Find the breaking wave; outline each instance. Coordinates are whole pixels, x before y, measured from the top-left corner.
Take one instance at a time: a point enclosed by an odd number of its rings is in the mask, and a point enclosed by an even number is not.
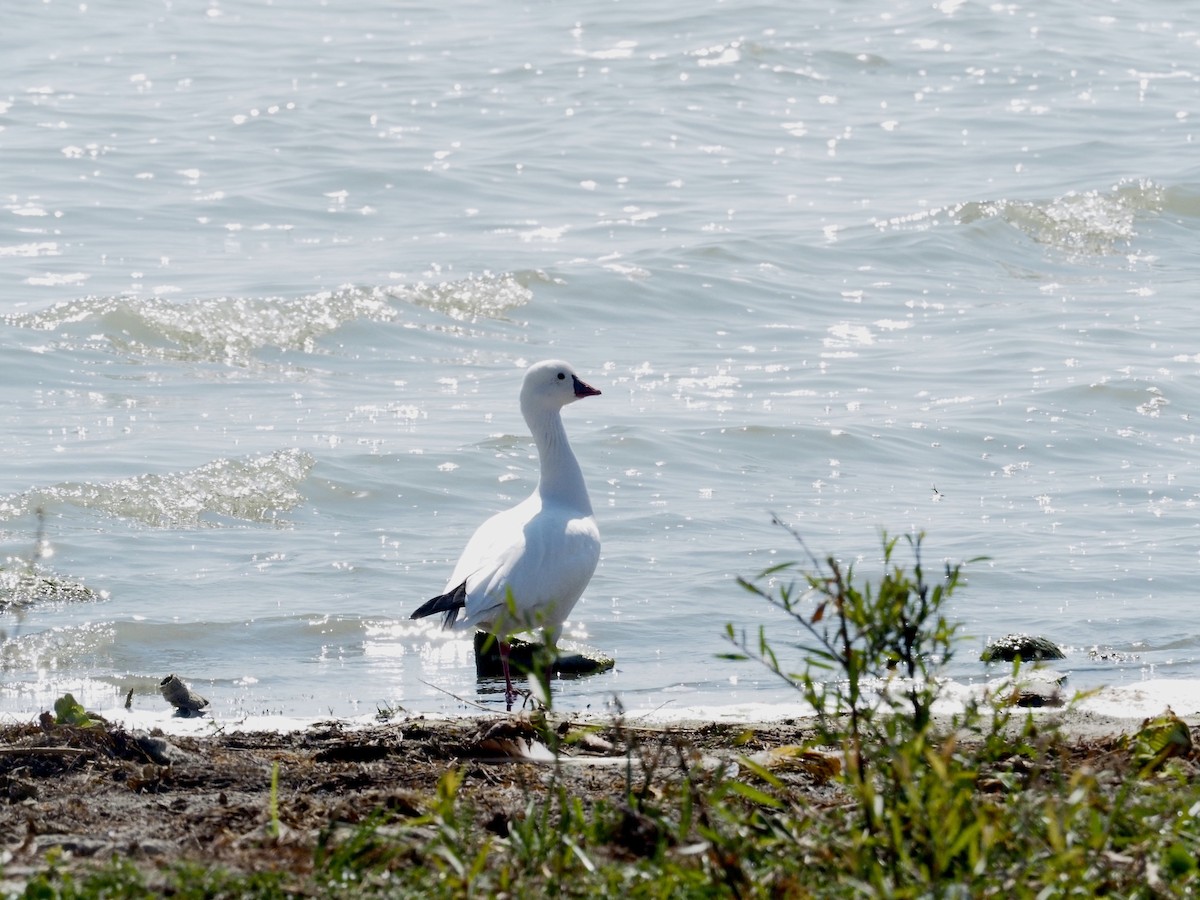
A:
[[[405,304],[423,307],[460,322],[501,317],[533,298],[527,281],[546,277],[535,273],[472,276],[455,280],[399,286],[346,287],[293,298],[208,298],[182,302],[159,297],[85,297],[61,302],[40,311],[3,316],[2,321],[11,326],[55,333],[61,343],[77,346],[104,344],[130,357],[184,361],[213,362],[239,366],[250,365],[256,352],[268,349],[314,354],[322,352],[319,340],[347,325],[359,321],[386,323],[403,319]]]
[[[254,523],[279,524],[279,515],[300,505],[304,499],[299,487],[315,464],[315,458],[301,450],[289,449],[242,459],[218,459],[186,472],[163,474],[146,474],[104,483],[64,483],[0,498],[0,520],[10,520],[34,511],[63,505],[92,510],[159,528],[193,528],[220,525],[222,518]]]
[[[1138,233],[1136,227],[1140,218],[1161,213],[1167,201],[1167,191],[1155,183],[1145,180],[1122,181],[1108,190],[1071,191],[1050,200],[1004,200],[970,201],[952,206],[881,221],[875,224],[882,229],[928,228],[945,223],[967,225],[986,220],[999,220],[1018,230],[1032,240],[1072,255],[1104,255],[1125,252]]]

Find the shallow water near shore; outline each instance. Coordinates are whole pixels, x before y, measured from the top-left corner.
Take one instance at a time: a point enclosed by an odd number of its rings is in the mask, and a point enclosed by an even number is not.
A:
[[[604,543],[602,562],[567,632],[616,656],[614,672],[556,683],[555,704],[567,711],[733,710],[798,714],[794,693],[755,665],[722,660],[724,625],[766,634],[797,668],[799,629],[735,584],[779,562],[833,554],[873,581],[881,569],[879,532],[925,535],[926,567],[978,557],[948,610],[968,635],[947,673],[963,691],[1003,674],[976,661],[986,641],[1016,630],[1043,634],[1064,645],[1069,689],[1115,686],[1112,705],[1200,712],[1200,633],[1192,594],[1200,560],[1195,412],[1199,405],[1200,166],[1196,161],[1197,31],[1164,2],[1107,4],[1098,10],[949,1],[864,11],[850,5],[585,5],[401,9],[385,4],[126,9],[38,3],[0,37],[10,93],[0,97],[0,376],[5,465],[0,467],[0,546],[11,572],[35,556],[40,572],[90,587],[94,601],[35,603],[4,614],[0,716],[33,716],[67,690],[94,709],[162,708],[157,682],[173,671],[211,700],[215,720],[357,718],[383,708],[442,715],[502,707],[500,684],[476,681],[470,643],[407,615],[440,589],[473,527],[533,489],[537,462],[515,402],[523,366],[562,356],[604,393],[568,408],[564,420],[589,485]]]

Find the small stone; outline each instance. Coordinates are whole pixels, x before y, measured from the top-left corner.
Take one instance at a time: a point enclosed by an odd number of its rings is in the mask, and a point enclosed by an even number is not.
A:
[[[1008,676],[989,683],[989,694],[995,698],[998,705],[1028,708],[1058,708],[1065,705],[1064,687],[1067,680],[1067,675],[1046,669],[1035,669],[1032,675],[1023,671],[1015,682]]]
[[[38,797],[38,787],[35,781],[5,775],[0,781],[0,786],[9,802],[14,803],[20,803],[26,801],[36,801]]]
[[[582,749],[590,752],[608,755],[613,753],[615,749],[614,745],[609,741],[594,733],[587,731],[580,733],[574,744]]]
[[[176,753],[176,748],[163,738],[158,736],[142,735],[134,737],[135,742],[139,749],[151,760],[158,765],[167,766],[171,764]]]
[[[1065,702],[1060,692],[1045,693],[1037,691],[1018,691],[1011,699],[1011,704],[1017,707],[1026,708],[1060,708],[1064,706]]]

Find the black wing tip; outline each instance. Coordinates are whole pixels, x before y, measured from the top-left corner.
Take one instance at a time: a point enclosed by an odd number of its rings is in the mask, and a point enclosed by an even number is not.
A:
[[[458,611],[465,607],[466,597],[466,581],[451,591],[432,598],[424,603],[410,615],[410,619],[420,619],[438,613],[446,613],[445,627],[449,627],[456,620]]]

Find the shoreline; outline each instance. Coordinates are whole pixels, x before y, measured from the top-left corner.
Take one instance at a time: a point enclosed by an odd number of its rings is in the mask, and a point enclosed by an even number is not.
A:
[[[82,874],[120,860],[153,885],[179,863],[238,873],[312,873],[320,848],[378,820],[419,821],[436,808],[450,778],[456,802],[483,831],[522,820],[533,802],[545,803],[559,789],[589,808],[625,803],[632,781],[670,793],[682,774],[708,783],[718,770],[735,779],[752,778],[753,765],[783,765],[779,775],[816,805],[844,803],[843,790],[831,780],[841,754],[810,746],[812,718],[794,716],[770,721],[664,718],[552,714],[538,727],[526,713],[484,713],[453,717],[406,715],[388,721],[314,719],[289,730],[255,728],[267,720],[222,723],[210,717],[141,713],[91,726],[57,724],[49,713],[40,722],[0,723],[0,833],[9,836],[0,847],[0,895],[14,895],[48,870]],[[1059,733],[1076,758],[1104,760],[1119,752],[1144,719],[1077,709],[1016,710],[1019,725],[1027,714]],[[813,768],[812,759],[825,760],[823,772]],[[550,748],[561,740],[558,757]]]
[[[109,725],[134,733],[152,733],[200,740],[225,734],[295,734],[310,730],[334,728],[354,732],[401,726],[404,722],[421,721],[431,725],[462,726],[484,722],[529,720],[531,712],[519,709],[509,712],[487,709],[458,713],[399,710],[395,715],[368,714],[352,717],[326,716],[220,716],[207,709],[188,714],[163,710],[88,710]],[[608,728],[625,726],[688,733],[705,728],[739,728],[751,731],[795,728],[802,731],[815,717],[780,705],[742,704],[723,708],[708,708],[705,714],[695,707],[661,707],[648,711],[607,712],[568,710],[550,710],[547,717],[582,727]],[[1091,698],[1083,704],[1011,708],[1013,717],[1033,716],[1059,728],[1069,737],[1086,740],[1134,731],[1146,719],[1169,711],[1191,725],[1200,726],[1200,710],[1182,712],[1170,705],[1127,706],[1128,712],[1117,712],[1119,701],[1092,705]],[[0,717],[0,730],[36,725],[42,713],[23,716],[12,714]],[[953,713],[944,707],[937,711],[937,718],[946,722]]]

